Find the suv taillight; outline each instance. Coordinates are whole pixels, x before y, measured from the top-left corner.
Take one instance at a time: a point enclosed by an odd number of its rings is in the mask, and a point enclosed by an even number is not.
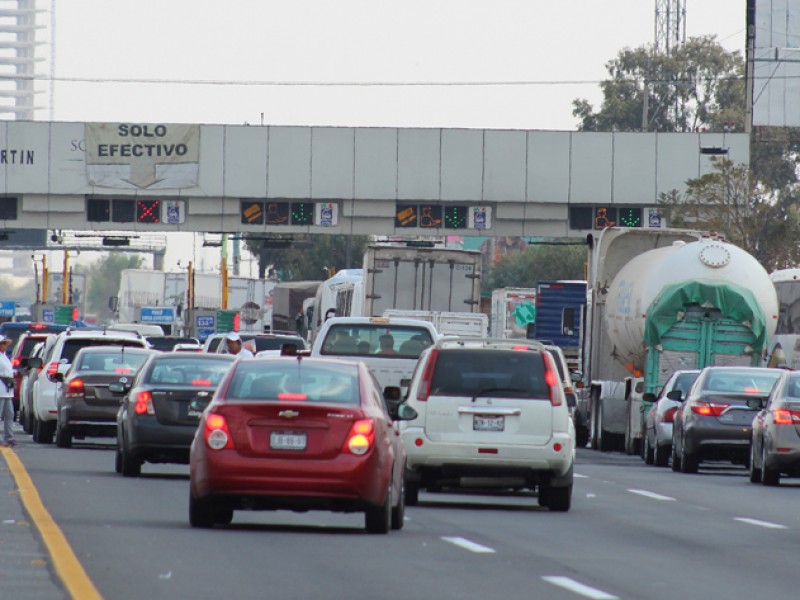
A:
[[[374,424],[373,419],[364,419],[354,422],[344,445],[343,451],[359,456],[366,454],[371,448],[374,442]]]
[[[46,373],[47,377],[51,378],[55,376],[56,375],[58,371],[59,363],[55,362],[52,362],[48,365]]]
[[[75,398],[84,396],[85,392],[84,382],[80,379],[71,379],[67,385],[67,388],[65,394],[66,398]]]
[[[553,360],[549,353],[543,351],[542,356],[544,362],[545,372],[544,376],[549,392],[549,399],[552,406],[560,406],[562,403],[562,394],[560,389],[561,383]]]
[[[138,415],[156,415],[152,401],[152,395],[150,391],[142,391],[137,394],[134,406],[134,412]]]
[[[234,448],[231,434],[225,417],[219,414],[211,413],[206,416],[204,432],[206,444],[213,450],[232,449]]]
[[[417,393],[417,401],[427,401],[430,393],[433,375],[439,351],[438,349],[433,349],[431,351],[424,369],[419,385]]]

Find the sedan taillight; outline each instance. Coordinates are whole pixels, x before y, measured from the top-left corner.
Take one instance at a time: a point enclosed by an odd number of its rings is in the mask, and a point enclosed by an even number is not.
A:
[[[211,450],[233,449],[234,447],[231,434],[226,420],[224,416],[215,413],[211,413],[207,415],[205,423],[204,435],[206,443]]]
[[[673,407],[668,409],[663,413],[662,418],[662,422],[667,423],[673,423],[675,414],[677,413],[678,407]]]
[[[730,405],[726,403],[718,403],[712,402],[698,401],[691,405],[692,412],[702,416],[720,416]]]
[[[773,420],[776,425],[800,425],[800,412],[784,409],[777,409],[773,411]]]
[[[366,454],[371,448],[374,442],[374,423],[373,419],[363,419],[353,423],[342,451],[359,456]]]
[[[77,398],[85,396],[85,389],[83,380],[77,378],[69,381],[65,394],[66,398]]]
[[[154,406],[152,402],[152,395],[150,391],[142,391],[137,394],[135,401],[134,408],[135,415],[155,415]]]

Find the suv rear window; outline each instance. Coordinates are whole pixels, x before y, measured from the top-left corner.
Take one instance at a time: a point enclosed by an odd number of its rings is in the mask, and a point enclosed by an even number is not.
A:
[[[272,363],[267,366],[262,362],[254,362],[240,363],[237,367],[226,397],[235,400],[300,400],[311,402],[358,404],[359,400],[358,389],[358,371],[356,366],[344,365],[327,365],[313,364],[307,361],[285,361]]]
[[[60,362],[67,362],[71,364],[74,360],[75,356],[79,350],[86,347],[107,346],[120,346],[142,348],[144,343],[131,340],[132,341],[97,338],[85,338],[81,339],[68,339],[64,344],[60,358]]]
[[[438,352],[431,388],[431,395],[440,395],[473,397],[477,395],[491,395],[497,397],[519,397],[549,399],[549,390],[545,380],[544,364],[541,355],[537,352],[530,351],[466,349],[443,349]]]

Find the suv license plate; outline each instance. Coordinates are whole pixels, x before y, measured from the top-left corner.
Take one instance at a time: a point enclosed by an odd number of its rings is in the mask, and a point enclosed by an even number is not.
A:
[[[270,437],[270,448],[276,450],[292,450],[301,451],[306,449],[307,441],[307,437],[305,433],[275,432],[271,432]]]
[[[504,431],[504,416],[477,415],[473,415],[473,431]]]

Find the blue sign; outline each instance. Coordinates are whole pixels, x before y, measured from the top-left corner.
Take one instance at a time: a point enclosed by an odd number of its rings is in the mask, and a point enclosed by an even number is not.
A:
[[[172,325],[175,320],[175,309],[170,307],[141,307],[140,322],[142,323],[165,324]]]
[[[42,322],[49,323],[54,323],[55,319],[55,313],[54,309],[42,309]]]
[[[213,329],[215,326],[215,316],[211,315],[205,315],[201,316],[197,316],[197,328],[208,328]]]
[[[16,301],[2,301],[0,304],[0,317],[12,317],[15,315]]]

